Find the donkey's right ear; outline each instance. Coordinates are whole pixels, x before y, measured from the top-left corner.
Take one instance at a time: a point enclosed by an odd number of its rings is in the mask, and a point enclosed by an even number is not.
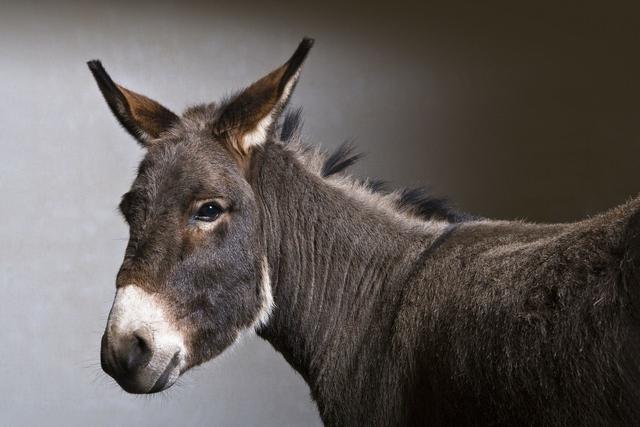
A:
[[[88,61],[87,64],[98,84],[99,88],[113,113],[124,128],[145,147],[150,146],[154,140],[180,120],[178,116],[155,101],[125,88],[115,83],[106,72],[99,60]]]

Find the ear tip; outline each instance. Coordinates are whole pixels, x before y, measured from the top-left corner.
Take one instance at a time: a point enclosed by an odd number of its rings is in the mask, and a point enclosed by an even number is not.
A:
[[[95,59],[87,62],[87,65],[94,77],[99,81],[110,80],[100,60]]]
[[[105,91],[117,91],[116,84],[112,80],[104,68],[100,60],[95,59],[87,62],[87,65],[101,90],[104,95]]]
[[[92,59],[94,60],[90,60],[86,63],[90,70],[94,71],[95,70],[103,69],[102,65],[100,60],[96,59]]]
[[[307,36],[304,36],[300,44],[300,46],[304,46],[305,48],[309,49],[314,45],[315,41],[315,39]]]
[[[313,38],[308,37],[304,37],[300,43],[296,50],[288,62],[289,66],[294,68],[298,68],[306,58],[315,41]]]
[[[304,59],[308,53],[313,46],[315,42],[315,39],[308,37],[304,37],[300,43],[298,47],[294,56],[302,56]]]

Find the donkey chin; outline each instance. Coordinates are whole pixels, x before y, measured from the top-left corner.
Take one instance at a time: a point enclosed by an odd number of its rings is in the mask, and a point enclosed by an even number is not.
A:
[[[172,386],[186,367],[186,348],[182,336],[170,322],[161,300],[156,296],[135,285],[128,285],[118,288],[101,345],[101,362],[103,370],[117,381],[124,390],[130,393],[154,393]]]

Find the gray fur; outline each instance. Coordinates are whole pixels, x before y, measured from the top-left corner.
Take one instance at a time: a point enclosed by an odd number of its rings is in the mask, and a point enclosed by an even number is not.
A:
[[[373,205],[364,206],[348,194],[319,180],[273,143],[257,158],[264,163],[252,183],[266,222],[262,229],[273,269],[276,310],[268,326],[259,333],[273,344],[309,383],[324,421],[331,425],[630,425],[640,420],[638,412],[638,332],[636,263],[638,222],[639,199],[606,214],[574,224],[544,225],[485,220],[463,223],[452,229],[435,220],[425,227],[386,216]],[[432,252],[432,243],[448,229],[449,236]]]
[[[268,322],[257,330],[306,380],[325,424],[338,426],[435,425],[630,425],[640,423],[639,316],[638,272],[640,248],[640,199],[635,199],[604,214],[575,223],[542,225],[521,222],[427,215],[407,204],[402,192],[378,193],[342,173],[326,174],[326,154],[300,144],[293,121],[285,125],[286,145],[272,131],[264,144],[252,148],[240,162],[227,144],[212,132],[221,113],[214,104],[192,108],[152,144],[122,208],[131,227],[131,237],[118,283],[134,280],[163,296],[181,330],[189,337],[189,368],[213,358],[231,344],[241,331],[253,325],[264,297],[260,283],[260,259],[267,257],[275,308]],[[191,201],[213,194],[226,200],[230,207],[222,223],[211,233],[197,232],[190,221]]]

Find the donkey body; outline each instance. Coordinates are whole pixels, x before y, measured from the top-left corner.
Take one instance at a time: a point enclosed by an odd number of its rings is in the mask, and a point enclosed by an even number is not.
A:
[[[343,172],[356,158],[346,148],[329,157],[300,143],[298,114],[277,120],[292,90],[311,42],[305,39],[289,62],[222,104],[191,107],[180,118],[151,100],[114,84],[97,61],[89,64],[109,105],[124,127],[149,150],[131,190],[120,204],[132,233],[117,283],[117,293],[102,343],[102,365],[128,392],[145,393],[166,389],[185,371],[218,355],[234,342],[242,331],[253,330],[272,344],[305,379],[326,425],[627,425],[640,422],[639,367],[638,271],[640,248],[640,198],[606,213],[574,224],[542,225],[472,218],[447,209],[441,202],[413,192],[380,192],[370,182],[358,182]]]
[[[353,196],[352,192],[320,180],[283,148],[273,143],[257,155],[252,183],[262,203],[263,232],[272,272],[275,309],[268,324],[259,331],[300,373],[310,385],[324,422],[331,425],[427,424],[432,425],[629,425],[638,421],[638,355],[637,280],[634,275],[640,199],[605,214],[576,224],[538,225],[515,222],[481,220],[455,223],[432,221],[423,224],[381,213],[377,205]]]

